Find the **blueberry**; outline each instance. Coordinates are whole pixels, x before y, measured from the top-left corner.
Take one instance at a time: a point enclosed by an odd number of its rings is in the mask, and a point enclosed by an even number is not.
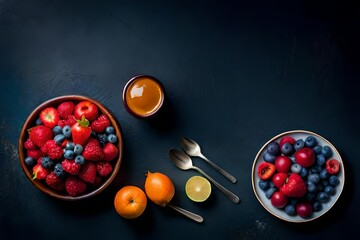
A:
[[[295,151],[296,151],[304,147],[305,145],[304,141],[302,140],[304,139],[299,139],[295,142],[294,147]]]
[[[109,134],[107,138],[108,142],[113,143],[115,143],[117,140],[117,136],[114,134]]]
[[[295,214],[295,209],[294,205],[289,204],[289,206],[288,204],[285,208],[285,213],[291,216],[294,216]]]
[[[314,139],[316,138],[312,136],[308,136],[305,140],[305,145],[310,148],[313,148],[317,143],[316,139]]]
[[[323,148],[319,145],[316,145],[313,149],[316,155],[320,154],[322,149]]]
[[[62,132],[64,134],[65,138],[70,138],[71,136],[71,127],[67,125],[63,127]]]
[[[310,181],[306,181],[305,183],[307,188],[307,190],[309,193],[313,193],[317,192],[317,187],[314,183]]]
[[[308,171],[304,166],[301,170],[302,171],[298,174],[302,177],[306,177],[308,173]]]
[[[270,142],[272,143],[268,144],[267,148],[267,152],[272,155],[277,156],[279,154],[280,148],[279,144],[276,142]]]
[[[76,164],[80,164],[81,165],[85,163],[85,160],[83,156],[81,155],[77,155],[75,158],[75,162]]]
[[[320,178],[319,174],[315,173],[313,173],[309,175],[308,178],[309,181],[316,184],[319,183],[320,179]]]
[[[326,161],[324,155],[320,154],[319,153],[316,157],[316,161],[317,165],[321,166],[324,165]]]
[[[58,134],[62,133],[62,127],[61,127],[57,125],[58,126],[55,126],[52,130],[54,135],[58,135]]]
[[[76,144],[74,147],[74,152],[76,155],[80,155],[83,151],[83,147],[79,144]]]
[[[336,192],[334,187],[332,186],[326,186],[324,190],[324,192],[328,194],[329,195],[334,195],[335,193]]]
[[[39,117],[36,121],[36,125],[41,125],[42,123],[41,119]]]
[[[299,203],[299,199],[297,198],[290,198],[289,202],[290,204],[295,206]]]
[[[269,187],[272,188],[276,188],[275,183],[274,185],[273,181],[269,181]]]
[[[316,199],[316,194],[314,193],[310,193],[308,192],[305,197],[307,202],[314,202]]]
[[[327,159],[331,157],[333,153],[332,154],[332,149],[328,146],[324,146],[322,149],[321,154],[324,155],[325,159]]]
[[[271,199],[272,196],[275,191],[276,193],[277,189],[272,187],[270,188],[267,190],[266,189],[265,195],[267,199]]]
[[[111,126],[107,126],[109,127],[106,127],[105,132],[106,134],[110,134],[115,133],[115,129]]]
[[[74,159],[74,151],[72,150],[66,150],[63,156],[64,156],[65,159]]]
[[[329,177],[329,173],[325,170],[327,169],[323,169],[320,173],[320,178],[324,180],[328,178]]]
[[[323,180],[321,183],[322,186],[325,187],[329,185],[329,182],[327,180]]]
[[[48,157],[49,156],[44,156],[43,158],[42,156],[41,162],[41,166],[44,168],[49,169],[53,167],[54,163],[55,162]]]
[[[35,163],[35,159],[29,156],[24,159],[25,164],[29,167],[33,166]]]
[[[258,184],[261,189],[264,190],[268,189],[269,187],[269,181],[261,180],[260,180]]]
[[[324,203],[328,201],[329,199],[329,197],[327,193],[323,192],[319,192],[318,196],[317,197],[319,201],[319,202]]]
[[[292,155],[293,151],[294,153],[294,149],[293,145],[289,144],[291,143],[286,143],[281,147],[281,151],[284,155],[288,156]]]
[[[55,143],[59,145],[65,140],[65,136],[63,134],[59,134],[55,136],[54,139]]]
[[[312,206],[314,211],[317,212],[322,210],[322,204],[319,202],[314,202]]]
[[[321,184],[316,185],[318,186],[318,190],[317,188],[318,192],[322,192],[324,190],[324,186]]]
[[[53,171],[56,176],[60,177],[64,177],[66,173],[63,169],[61,163],[57,163],[55,166]]]
[[[291,171],[298,174],[301,172],[302,168],[302,166],[296,163],[291,166]]]
[[[340,183],[340,181],[338,177],[334,175],[331,175],[329,178],[329,183],[330,185],[335,187],[336,186]]]
[[[67,142],[65,149],[68,150],[74,150],[75,144],[72,142]]]
[[[263,156],[264,161],[271,163],[274,163],[276,158],[276,156],[269,153],[270,152],[265,152],[265,154]]]
[[[315,165],[311,167],[311,172],[314,173],[320,173],[322,169],[322,167],[318,165]]]

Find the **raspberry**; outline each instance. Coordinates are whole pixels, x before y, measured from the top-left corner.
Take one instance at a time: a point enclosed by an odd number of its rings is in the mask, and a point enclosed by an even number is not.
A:
[[[80,179],[76,177],[72,176],[70,176],[66,179],[65,184],[65,188],[67,193],[71,196],[75,197],[80,195],[86,191],[86,183]]]
[[[48,175],[47,175],[45,180],[47,185],[54,189],[58,191],[62,191],[65,190],[65,182],[53,172],[52,172]]]
[[[77,175],[79,172],[81,167],[80,165],[75,163],[75,160],[73,160],[65,159],[61,164],[64,171],[70,173],[68,174]]]
[[[67,101],[69,102],[62,102],[57,108],[58,113],[61,118],[63,119],[67,119],[69,115],[73,114],[73,113],[75,106],[73,102]]]
[[[104,177],[105,176],[109,175],[111,173],[113,169],[110,163],[103,161],[98,161],[96,165],[96,169],[99,175]]]
[[[54,160],[57,160],[62,158],[63,156],[63,150],[60,146],[56,145],[54,147],[50,148],[47,149],[47,153],[50,158]]]
[[[100,143],[95,139],[90,138],[87,143],[82,154],[85,159],[87,160],[94,161],[101,160],[104,158],[104,154],[103,151],[100,146]]]
[[[27,150],[27,156],[30,157],[31,157],[36,160],[45,155],[40,149],[31,149]]]
[[[110,121],[107,117],[107,116],[103,114],[97,118],[93,123],[92,121],[91,127],[93,130],[99,133],[104,132],[106,128],[106,127],[110,126]]]
[[[107,143],[104,147],[103,149],[104,155],[104,160],[106,161],[110,161],[116,158],[118,154],[118,149],[115,145],[111,143]]]
[[[82,166],[80,171],[78,175],[80,179],[81,179],[86,182],[90,183],[94,183],[95,182],[96,172],[96,166],[94,163],[90,162],[85,162]]]
[[[24,148],[27,149],[36,149],[37,147],[31,140],[29,137],[25,142],[24,144]]]

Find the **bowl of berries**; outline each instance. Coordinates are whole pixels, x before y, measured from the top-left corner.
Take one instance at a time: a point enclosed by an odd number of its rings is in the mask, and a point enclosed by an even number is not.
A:
[[[18,146],[20,163],[28,179],[41,191],[53,197],[70,201],[88,198],[100,193],[113,181],[121,165],[122,153],[122,137],[120,128],[113,114],[99,102],[88,97],[76,95],[69,95],[54,98],[42,103],[29,115],[22,128]]]
[[[336,148],[327,140],[323,137],[313,132],[301,130],[295,130],[282,133],[274,137],[264,144],[257,154],[252,167],[252,186],[256,197],[262,206],[271,214],[285,221],[298,223],[311,221],[318,218],[331,209],[340,196],[344,186],[345,180],[345,175],[342,158]]]

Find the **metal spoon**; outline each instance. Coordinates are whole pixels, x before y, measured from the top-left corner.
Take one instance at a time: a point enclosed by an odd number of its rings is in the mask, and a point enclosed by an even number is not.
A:
[[[185,138],[181,138],[180,143],[183,149],[189,156],[198,157],[202,158],[204,160],[208,163],[219,172],[233,183],[234,183],[237,181],[235,177],[234,177],[223,169],[211,161],[207,158],[201,153],[201,149],[198,143],[191,139],[184,137]]]
[[[169,152],[169,156],[170,158],[174,163],[177,167],[183,170],[187,170],[192,169],[196,170],[206,177],[209,180],[225,195],[231,200],[235,203],[239,203],[240,200],[239,197],[227,189],[225,188],[212,178],[199,168],[195,166],[193,166],[191,158],[183,152],[180,151],[176,149],[170,149]]]
[[[177,206],[175,206],[171,204],[167,204],[167,206],[171,208],[181,214],[187,217],[196,222],[202,223],[203,222],[203,218],[200,216],[191,212],[181,208]]]

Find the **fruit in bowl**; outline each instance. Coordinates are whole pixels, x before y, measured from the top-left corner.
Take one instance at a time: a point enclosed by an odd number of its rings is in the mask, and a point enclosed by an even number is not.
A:
[[[335,148],[331,143],[319,135],[307,131],[297,130],[281,134],[268,141],[260,150],[255,159],[253,167],[252,182],[254,191],[256,196],[265,209],[274,215],[284,220],[292,222],[301,222],[310,221],[322,215],[330,209],[339,197],[342,191],[345,179],[343,166],[341,157]],[[267,170],[264,175],[264,166],[272,166],[265,169],[274,169],[271,171]]]
[[[19,141],[19,152],[21,165],[25,173],[31,182],[43,192],[54,197],[66,200],[75,200],[87,198],[98,194],[110,184],[115,177],[120,167],[122,155],[122,139],[119,126],[112,114],[100,102],[83,96],[71,95],[51,99],[38,106],[29,116],[22,129]]]

